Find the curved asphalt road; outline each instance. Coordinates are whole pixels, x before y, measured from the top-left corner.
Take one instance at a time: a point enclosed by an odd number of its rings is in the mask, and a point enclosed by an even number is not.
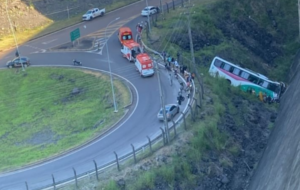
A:
[[[27,181],[30,189],[38,188],[52,183],[51,174],[55,176],[56,181],[60,181],[73,176],[73,166],[79,174],[94,168],[92,160],[96,160],[98,167],[115,159],[113,152],[114,150],[121,156],[132,151],[130,144],[137,146],[145,142],[147,134],[151,139],[159,133],[159,128],[163,124],[157,120],[156,115],[160,107],[159,93],[157,75],[149,78],[141,78],[135,68],[134,64],[130,63],[121,56],[120,49],[120,45],[115,34],[108,42],[112,71],[113,72],[129,80],[135,87],[137,91],[131,110],[130,116],[114,130],[96,141],[84,147],[69,154],[36,166],[0,175],[0,189],[26,189],[24,181]],[[29,54],[33,64],[50,65],[68,65],[72,64],[72,60],[76,58],[83,62],[84,66],[104,70],[108,70],[107,53],[105,50],[102,55],[94,53],[88,53],[82,52],[78,53],[58,53],[52,52],[30,54],[34,49],[43,52],[42,49],[47,49],[60,44],[66,39],[66,43],[69,38],[69,32],[79,26],[75,26],[37,40],[32,41],[20,47],[20,52],[24,55]],[[138,3],[105,16],[105,17],[97,19],[92,22],[78,24],[80,25],[87,24],[90,31],[83,34],[85,35],[105,27],[110,21],[117,17],[126,18],[139,13],[145,5],[143,1]],[[178,88],[171,88],[168,81],[166,72],[161,72],[162,79],[162,83],[165,93],[165,97],[171,97],[165,100],[166,103],[175,103]],[[139,17],[126,25],[130,27],[134,30],[136,23],[146,18]],[[2,65],[10,58],[11,54],[6,54],[1,57],[0,64]],[[159,0],[149,0],[150,5],[158,5]],[[46,41],[51,42],[50,44],[41,44]],[[185,107],[181,105],[181,111]],[[54,38],[59,40],[52,41]]]

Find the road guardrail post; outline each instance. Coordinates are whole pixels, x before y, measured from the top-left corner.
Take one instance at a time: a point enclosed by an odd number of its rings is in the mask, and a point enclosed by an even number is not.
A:
[[[195,114],[197,117],[198,113],[198,109],[197,109],[199,105],[198,106],[198,102],[196,98],[193,98],[196,104],[195,107]]]
[[[160,127],[160,128],[162,132],[163,139],[164,145],[166,144],[165,135],[164,129]]]
[[[175,5],[174,0],[172,0],[173,6],[173,10],[175,10]]]
[[[95,160],[93,160],[95,167],[95,171],[97,180],[99,181],[98,170],[97,164]]]
[[[56,190],[56,185],[54,175],[52,173],[52,177],[53,185],[54,190]]]
[[[76,187],[78,188],[78,181],[76,171],[74,168],[75,167],[72,167],[74,174]]]
[[[151,155],[153,153],[152,148],[151,140],[149,136],[147,136],[147,137],[149,144]]]
[[[29,183],[25,182],[26,190],[29,190],[28,184]]]
[[[136,164],[137,163],[135,151],[135,148],[132,143],[131,146],[133,151],[134,163]]]
[[[176,124],[172,118],[172,121],[174,129],[174,139],[177,135],[176,126]]]
[[[181,114],[183,115],[184,125],[184,129],[187,130],[186,121],[185,115],[182,111]]]
[[[192,106],[190,104],[188,105],[191,111],[191,115],[193,123],[195,121],[194,114],[193,109],[192,111]]]
[[[169,13],[169,6],[167,2],[166,1],[167,13]]]
[[[119,161],[117,153],[114,151],[115,157],[116,155],[116,160],[118,171],[120,171]]]

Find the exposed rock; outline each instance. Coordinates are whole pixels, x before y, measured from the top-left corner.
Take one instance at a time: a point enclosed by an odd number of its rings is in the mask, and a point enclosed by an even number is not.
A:
[[[124,187],[125,189],[126,184],[125,180],[122,178],[118,180],[117,183],[118,186],[123,189]]]
[[[227,176],[225,175],[223,175],[221,179],[221,182],[224,184],[226,184],[230,182]]]
[[[72,89],[71,95],[76,95],[80,93],[82,91],[78,88],[73,88],[73,91]]]
[[[277,114],[276,113],[272,113],[270,117],[270,121],[274,123],[277,117]]]

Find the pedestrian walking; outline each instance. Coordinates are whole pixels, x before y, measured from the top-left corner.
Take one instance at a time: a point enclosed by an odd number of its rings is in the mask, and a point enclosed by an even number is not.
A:
[[[179,67],[178,61],[176,60],[175,59],[174,64],[175,68],[178,69]]]
[[[175,67],[175,60],[172,56],[171,61],[173,70]]]

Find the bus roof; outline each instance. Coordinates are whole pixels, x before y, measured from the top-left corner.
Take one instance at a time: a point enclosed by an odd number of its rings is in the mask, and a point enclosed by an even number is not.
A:
[[[270,79],[263,75],[253,71],[247,68],[243,68],[239,66],[236,64],[234,64],[221,58],[217,56],[214,58],[212,64],[216,58],[217,59],[218,59],[224,62],[234,66],[237,68],[240,68],[238,69],[246,71],[248,72],[255,76],[265,80],[272,83],[280,84],[280,83],[275,81],[271,81]]]
[[[130,49],[135,48],[133,47],[138,47],[141,45],[133,40],[127,40],[123,42],[123,45],[129,48]]]
[[[150,57],[147,53],[140,53],[142,54],[138,54],[136,57],[136,58],[141,64],[145,64],[152,63],[152,61]]]
[[[121,27],[119,30],[120,33],[128,32],[132,33],[131,29],[128,27]]]

